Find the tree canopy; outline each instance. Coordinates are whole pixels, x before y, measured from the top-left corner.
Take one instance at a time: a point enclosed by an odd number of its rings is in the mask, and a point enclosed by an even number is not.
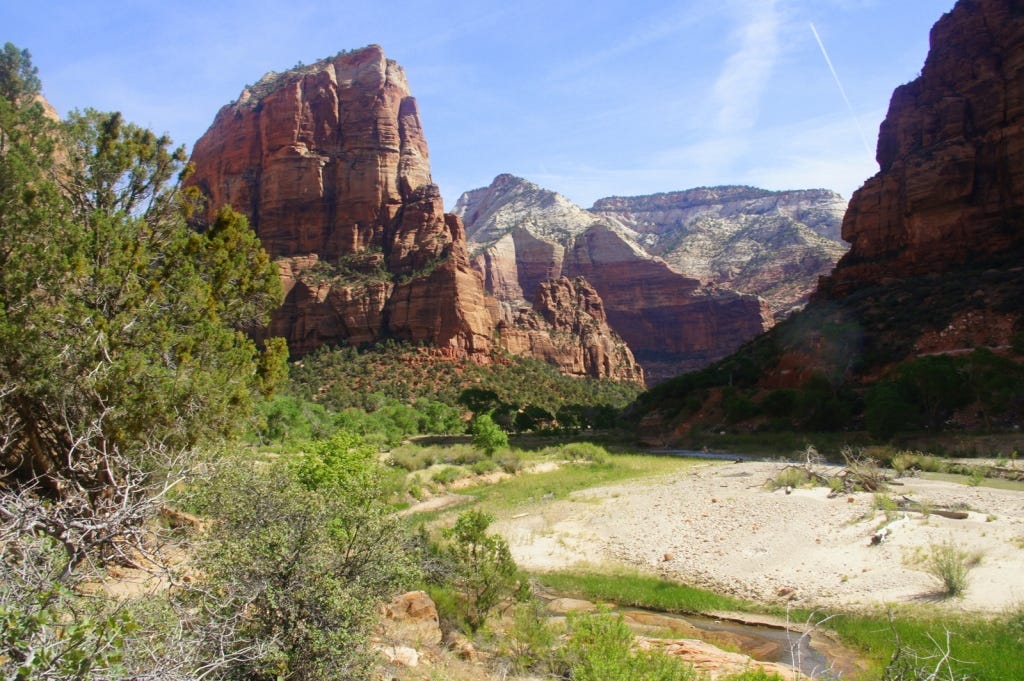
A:
[[[12,492],[29,490],[71,507],[68,514],[104,518],[130,500],[146,497],[143,488],[159,483],[166,466],[197,445],[234,432],[282,358],[283,345],[271,342],[262,353],[244,331],[264,321],[281,297],[275,269],[243,217],[225,208],[207,233],[194,232],[186,223],[192,200],[178,183],[186,169],[184,147],[173,147],[171,140],[123,120],[120,113],[74,112],[64,121],[52,120],[38,103],[39,85],[28,54],[7,43],[0,61],[0,422],[0,475]],[[110,533],[100,532],[71,551],[79,561],[92,543]],[[34,530],[60,533],[44,523]]]

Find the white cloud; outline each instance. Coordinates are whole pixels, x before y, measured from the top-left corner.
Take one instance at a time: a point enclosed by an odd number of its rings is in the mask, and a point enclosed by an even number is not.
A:
[[[759,101],[780,53],[779,34],[782,22],[775,0],[743,0],[732,4],[736,15],[742,17],[743,22],[731,38],[738,44],[736,49],[726,61],[713,88],[713,99],[717,109],[716,128],[721,131],[735,131],[751,129],[757,120]]]

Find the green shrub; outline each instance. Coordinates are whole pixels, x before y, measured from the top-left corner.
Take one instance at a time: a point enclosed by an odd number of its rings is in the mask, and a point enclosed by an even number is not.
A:
[[[478,448],[490,457],[499,449],[508,448],[508,436],[495,422],[489,414],[481,414],[474,419],[471,425],[472,440],[473,446]]]
[[[784,681],[782,677],[774,673],[768,673],[762,668],[754,668],[735,674],[731,674],[726,676],[720,677],[720,681]]]
[[[561,455],[566,459],[573,462],[582,461],[592,462],[596,464],[602,464],[607,462],[609,456],[607,450],[602,447],[590,442],[575,442],[563,446],[560,451]]]
[[[925,570],[941,583],[945,597],[956,597],[962,595],[968,586],[968,572],[980,562],[980,557],[969,554],[951,542],[931,545],[924,563]]]
[[[793,466],[788,466],[775,475],[766,485],[771,489],[779,489],[787,487],[797,488],[811,483],[811,477],[805,469]]]
[[[518,473],[523,467],[522,459],[518,453],[510,451],[504,454],[499,458],[498,463],[504,472],[514,475]]]
[[[774,418],[788,418],[792,416],[796,407],[797,401],[797,391],[792,389],[778,389],[770,392],[763,398],[760,405],[765,414]]]
[[[374,450],[349,432],[325,442],[316,442],[295,459],[257,465],[237,458],[222,462],[197,491],[196,509],[211,519],[210,529],[196,552],[204,582],[187,596],[193,599],[192,611],[205,620],[200,630],[212,633],[203,644],[208,654],[227,658],[231,665],[224,678],[264,679],[281,677],[321,681],[340,678],[365,678],[375,661],[367,643],[377,617],[377,606],[392,594],[410,585],[419,575],[407,546],[407,528],[384,501]],[[227,639],[216,634],[229,631]]]
[[[405,446],[391,450],[390,457],[392,464],[411,472],[422,470],[428,468],[436,462],[435,457],[432,452],[426,449],[414,446]]]
[[[482,460],[486,457],[485,453],[471,446],[463,444],[458,444],[450,446],[440,447],[437,458],[440,461],[451,464],[463,465],[472,464]]]
[[[722,404],[727,422],[732,423],[738,423],[757,416],[760,412],[760,407],[753,400],[734,389],[727,388],[723,391]]]
[[[476,632],[494,610],[511,599],[525,600],[529,592],[529,586],[525,576],[521,575],[513,559],[506,540],[499,536],[486,533],[494,518],[480,510],[471,510],[460,514],[454,526],[444,531],[443,535],[449,541],[441,553],[451,566],[450,583],[459,596],[456,604],[461,622],[471,631]]]
[[[905,398],[896,383],[885,381],[879,381],[868,390],[865,399],[865,426],[872,437],[881,440],[887,440],[899,432],[920,428],[922,417],[919,407]]]
[[[530,599],[514,606],[512,625],[506,630],[504,652],[516,674],[522,674],[530,670],[534,670],[547,676],[556,672],[555,651],[556,633],[549,623],[549,618],[543,602],[537,599]]]
[[[883,493],[874,493],[872,507],[875,510],[880,510],[886,512],[887,514],[895,512],[898,508],[897,502],[890,495]]]
[[[481,475],[498,470],[500,464],[490,459],[482,459],[472,464],[471,469],[474,474]]]
[[[433,473],[432,480],[441,484],[447,485],[456,480],[466,476],[466,472],[462,468],[451,466],[444,466]]]
[[[575,681],[689,681],[699,678],[692,667],[659,651],[637,652],[633,650],[634,636],[620,616],[602,611],[594,614],[569,614],[567,622],[569,637],[563,652],[564,663],[569,669],[571,678]]]

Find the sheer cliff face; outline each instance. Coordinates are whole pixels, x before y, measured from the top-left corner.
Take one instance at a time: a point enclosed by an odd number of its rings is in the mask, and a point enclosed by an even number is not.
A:
[[[287,296],[284,304],[274,316],[267,334],[286,337],[293,358],[325,345],[373,343],[388,338],[433,345],[452,357],[472,356],[484,362],[502,343],[495,333],[502,316],[495,299],[487,297],[479,275],[469,266],[463,224],[454,215],[445,215],[439,191],[431,180],[428,152],[416,107],[401,67],[386,59],[380,47],[372,46],[279,74],[272,73],[244,90],[237,101],[222,108],[211,127],[195,145],[192,160],[196,172],[187,180],[206,194],[206,220],[226,204],[246,214],[268,252],[277,260]],[[600,352],[583,347],[587,341],[571,352],[595,359],[589,362],[570,357],[551,359],[570,373],[637,381],[637,371],[630,355],[622,366],[602,361]],[[530,330],[535,335],[569,333],[546,321]],[[606,325],[607,338],[599,342],[616,342]]]
[[[405,207],[416,203],[436,233],[444,232],[441,211],[435,207],[437,192],[432,190],[427,148],[419,121],[415,100],[411,98],[402,68],[386,59],[380,48],[371,47],[282,74],[269,73],[255,85],[245,89],[235,103],[222,107],[209,131],[196,143],[192,159],[198,170],[191,180],[207,193],[211,212],[226,203],[247,214],[268,252],[277,257],[315,253],[328,260],[367,249],[399,246],[394,259],[401,261],[400,225]]]
[[[895,90],[886,119],[880,129],[876,156],[881,170],[854,194],[842,230],[852,249],[822,288],[825,295],[837,297],[884,277],[943,273],[962,266],[981,267],[1019,260],[1024,244],[1024,4],[1020,0],[962,0],[932,28],[930,52],[918,79]]]
[[[676,271],[742,292],[762,296],[769,304],[776,317],[785,316],[806,303],[820,276],[828,274],[848,247],[839,237],[840,227],[847,205],[842,196],[827,190],[771,191],[750,187],[729,186],[704,188],[638,197],[614,197],[598,200],[590,212],[614,220],[637,233],[639,242],[647,252],[663,259]]]
[[[537,287],[532,306],[503,304],[504,319],[498,328],[503,346],[512,354],[531,356],[548,362],[558,367],[564,373],[579,375],[604,375],[625,382],[644,383],[644,373],[623,339],[610,329],[602,300],[592,286],[584,279],[560,277],[540,283]]]
[[[475,267],[482,273],[489,289],[498,299],[512,303],[533,299],[543,281],[563,277],[584,277],[602,299],[610,326],[626,341],[651,383],[703,366],[734,351],[739,345],[772,326],[772,314],[762,299],[728,290],[679,273],[640,247],[637,233],[620,223],[590,213],[558,195],[519,178],[505,175],[497,177],[490,187],[464,193],[453,211],[465,221]]]
[[[197,171],[188,179],[208,196],[208,215],[227,204],[246,214],[268,252],[278,260],[287,293],[286,303],[273,318],[269,333],[285,336],[295,357],[331,342],[373,342],[389,337],[415,342],[430,342],[454,354],[489,353],[494,322],[479,282],[467,263],[461,226],[455,218],[446,220],[439,191],[431,182],[428,154],[414,99],[410,96],[403,70],[374,46],[281,74],[270,74],[243,91],[238,101],[222,108],[208,132],[195,144],[192,161]]]

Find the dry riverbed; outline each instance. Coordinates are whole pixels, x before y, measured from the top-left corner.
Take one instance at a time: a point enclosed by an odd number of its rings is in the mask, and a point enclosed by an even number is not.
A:
[[[492,528],[508,539],[516,561],[527,570],[538,571],[628,566],[692,585],[763,602],[791,602],[801,607],[865,607],[896,603],[919,603],[994,614],[1024,604],[1024,492],[905,477],[888,494],[905,495],[932,507],[962,505],[969,509],[968,518],[960,520],[911,512],[880,545],[872,545],[871,537],[886,521],[885,512],[874,509],[874,494],[859,493],[830,498],[825,488],[768,491],[763,484],[783,467],[780,463],[703,464],[674,475],[576,492],[568,500],[547,502],[499,522]],[[979,558],[963,598],[942,600],[939,583],[922,568],[922,560],[932,546],[949,542]]]

